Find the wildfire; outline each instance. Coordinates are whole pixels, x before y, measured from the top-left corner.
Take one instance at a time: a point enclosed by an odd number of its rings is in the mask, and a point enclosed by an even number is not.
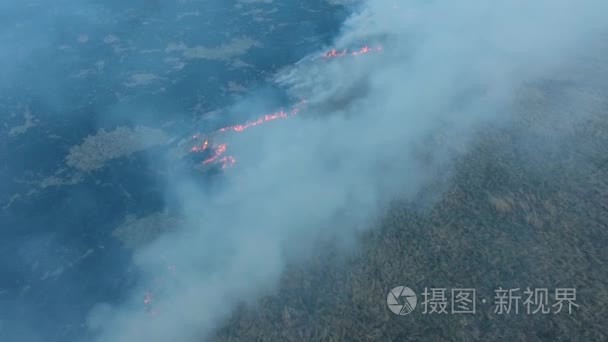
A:
[[[339,51],[335,49],[333,49],[324,54],[325,59],[326,58],[332,58],[343,57],[348,55],[352,56],[356,56],[375,52],[380,52],[384,49],[380,46],[376,47],[370,47],[366,45],[355,51],[350,51],[346,49]]]
[[[300,111],[301,107],[306,104],[306,100],[302,100],[297,103],[287,112],[281,109],[277,112],[264,115],[256,119],[256,120],[221,128],[209,134],[203,134],[197,133],[191,136],[192,140],[198,141],[196,145],[190,148],[190,152],[195,153],[212,153],[201,163],[204,165],[218,164],[224,170],[235,165],[237,161],[235,157],[226,154],[228,147],[226,143],[212,144],[210,141],[214,140],[220,133],[231,132],[240,133],[250,128],[261,125],[268,122],[285,119],[297,115]],[[366,45],[357,50],[349,51],[348,49],[340,50],[333,49],[322,56],[326,58],[335,58],[349,55],[355,56],[382,51],[382,47],[371,48]],[[151,291],[145,291],[143,298],[143,302],[145,309],[149,314],[154,316],[159,313],[153,302],[153,296]],[[170,263],[167,267],[168,273],[174,276],[176,273],[176,266]],[[157,287],[162,287],[162,283],[167,279],[161,276],[155,280]]]
[[[226,168],[234,166],[236,163],[236,159],[232,156],[223,156],[219,161],[221,164],[222,162],[222,169],[226,169]]]
[[[329,58],[340,57],[346,55],[347,50],[346,49],[341,51],[335,50],[337,49],[333,49],[331,50],[325,54],[325,57]]]
[[[225,155],[227,148],[227,143],[222,143],[215,145],[210,143],[210,137],[216,138],[220,133],[234,132],[240,133],[250,128],[255,127],[273,121],[285,119],[298,114],[301,106],[307,101],[303,100],[293,106],[289,112],[282,110],[272,113],[263,115],[255,120],[220,128],[212,133],[203,135],[197,133],[192,136],[192,140],[202,140],[189,150],[194,153],[204,152],[211,150],[211,155],[202,161],[202,165],[207,166],[207,165],[216,164],[220,165],[222,169],[226,169],[236,164],[236,160],[233,156]],[[365,45],[356,50],[345,49],[341,50],[333,49],[323,55],[326,58],[335,58],[347,56],[358,56],[371,53],[380,52],[383,50],[381,46],[371,47]]]
[[[213,163],[216,161],[226,152],[227,146],[226,144],[220,144],[220,145],[213,147],[214,151],[212,156],[208,158],[203,161],[203,164],[208,164]]]
[[[199,145],[201,146],[194,146],[191,148],[191,152],[202,152],[208,149],[209,145],[209,141],[206,139]],[[195,136],[196,138],[196,135]]]
[[[194,153],[204,152],[210,149],[213,153],[202,162],[203,165],[219,164],[224,170],[235,165],[236,163],[236,158],[225,154],[227,150],[227,144],[223,143],[216,145],[211,145],[210,141],[210,137],[217,137],[220,133],[233,132],[240,133],[252,127],[258,126],[268,122],[283,119],[285,119],[298,114],[302,105],[306,103],[306,100],[301,100],[293,106],[291,110],[287,112],[281,109],[277,112],[264,115],[253,121],[250,121],[243,124],[238,124],[221,128],[208,135],[194,134],[192,137],[193,140],[201,140],[201,142],[191,148],[190,151]]]
[[[244,124],[239,124],[222,128],[217,131],[221,132],[230,131],[241,132],[249,128],[260,125],[266,122],[273,121],[279,119],[284,119],[290,116],[282,110],[275,113],[265,115],[261,117],[254,121],[248,122]]]

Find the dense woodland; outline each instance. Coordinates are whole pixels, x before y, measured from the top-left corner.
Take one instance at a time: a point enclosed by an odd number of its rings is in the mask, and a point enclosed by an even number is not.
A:
[[[595,83],[582,83],[576,76],[585,70],[574,70],[572,76],[542,82],[524,89],[506,121],[488,126],[481,130],[467,152],[455,161],[454,170],[427,190],[428,194],[441,193],[438,198],[422,194],[415,200],[396,203],[380,225],[360,236],[360,245],[345,253],[326,243],[307,264],[291,265],[276,292],[253,304],[245,304],[215,335],[219,341],[376,341],[427,340],[431,341],[474,340],[576,340],[587,341],[608,339],[607,316],[608,312],[608,168],[608,106],[605,97],[607,88]],[[399,284],[409,286],[420,295],[424,287],[475,287],[477,292],[477,314],[423,315],[419,308],[407,316],[396,316],[387,309],[386,300],[388,291]],[[494,289],[499,288],[545,288],[572,287],[577,289],[577,308],[571,313],[527,315],[521,306],[519,314],[495,314],[493,302]],[[488,305],[480,303],[482,297],[488,298]]]

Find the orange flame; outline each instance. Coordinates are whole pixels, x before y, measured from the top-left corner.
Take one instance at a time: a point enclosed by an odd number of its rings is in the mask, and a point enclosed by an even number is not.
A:
[[[207,164],[212,163],[218,160],[219,157],[223,155],[226,151],[227,145],[225,144],[221,144],[215,147],[214,148],[214,152],[212,156],[203,161],[203,164]]]
[[[324,55],[325,58],[333,58],[342,57],[348,55],[355,56],[376,52],[380,52],[384,49],[380,46],[373,48],[368,47],[370,46],[365,45],[358,50],[349,52],[347,49],[340,51],[333,49],[326,53]]]
[[[244,124],[240,124],[224,127],[217,130],[213,133],[230,132],[230,131],[239,133],[256,126],[272,121],[289,118],[298,114],[301,106],[305,104],[306,100],[303,99],[293,106],[290,112],[286,112],[283,110],[273,113],[264,115],[253,121],[247,122]],[[213,154],[202,162],[205,165],[216,163],[221,164],[222,169],[226,169],[236,164],[236,159],[232,156],[223,156],[227,149],[227,146],[224,142],[223,144],[212,146]],[[189,150],[193,153],[207,151],[210,147],[209,139],[203,135],[197,133],[192,136],[193,140],[204,139],[199,145],[194,146]]]
[[[191,148],[191,152],[202,152],[206,150],[207,150],[209,143],[207,139],[205,139],[201,144],[200,146],[194,146]]]
[[[325,57],[329,58],[338,57],[344,56],[346,53],[346,49],[341,51],[337,51],[336,49],[333,49],[331,50],[325,54]]]
[[[287,113],[281,110],[281,111],[272,114],[268,114],[261,117],[254,121],[243,124],[239,124],[231,126],[226,127],[219,129],[219,132],[230,131],[241,132],[247,129],[252,127],[257,126],[266,122],[273,121],[279,119],[283,119],[288,117]]]

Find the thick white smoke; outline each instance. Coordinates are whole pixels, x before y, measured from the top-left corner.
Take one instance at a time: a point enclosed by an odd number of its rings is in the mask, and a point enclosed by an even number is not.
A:
[[[181,203],[184,224],[175,232],[167,234],[138,252],[136,262],[144,274],[153,274],[165,266],[164,259],[174,263],[177,271],[170,285],[154,298],[161,313],[152,316],[142,311],[142,292],[137,292],[129,302],[119,307],[98,308],[91,316],[91,325],[99,334],[99,341],[193,341],[206,336],[224,320],[239,303],[250,301],[271,290],[276,284],[289,258],[297,258],[313,248],[314,240],[325,234],[351,238],[358,230],[372,228],[371,224],[390,200],[412,196],[435,175],[449,172],[449,161],[464,150],[476,126],[483,121],[497,119],[506,113],[519,87],[553,72],[575,60],[575,52],[586,49],[586,41],[606,28],[608,2],[588,0],[575,1],[555,0],[493,2],[483,1],[404,1],[370,0],[363,3],[346,23],[335,45],[339,47],[358,47],[365,43],[383,44],[384,52],[359,58],[343,58],[321,63],[303,62],[278,74],[276,79],[296,98],[308,98],[308,111],[300,116],[232,137],[230,141],[232,152],[239,157],[239,164],[225,175],[227,183],[211,196],[184,179],[170,180],[173,193],[177,193]]]

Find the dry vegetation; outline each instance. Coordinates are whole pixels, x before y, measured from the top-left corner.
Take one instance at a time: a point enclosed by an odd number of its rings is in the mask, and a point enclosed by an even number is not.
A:
[[[379,228],[370,231],[361,237],[362,245],[346,257],[326,245],[314,259],[304,265],[294,265],[286,272],[276,293],[259,301],[257,305],[244,305],[216,335],[219,341],[377,341],[420,340],[440,341],[507,340],[564,340],[599,341],[608,339],[608,248],[608,154],[608,106],[603,101],[587,102],[585,118],[563,122],[577,109],[559,101],[549,103],[548,98],[563,98],[562,94],[553,94],[549,87],[525,100],[514,125],[490,128],[481,135],[472,149],[457,162],[455,175],[444,189],[442,197],[429,208],[421,208],[410,203],[396,204]],[[407,285],[420,295],[424,287],[475,287],[479,298],[488,298],[488,304],[478,303],[477,315],[422,315],[419,309],[407,316],[394,316],[386,307],[386,292],[398,285]],[[500,315],[494,313],[493,291],[500,286],[507,288],[540,288],[573,287],[577,289],[579,309],[572,314]]]
[[[96,170],[104,167],[107,162],[114,159],[124,157],[136,152],[142,151],[153,146],[165,144],[169,139],[166,133],[162,130],[139,126],[132,129],[125,127],[118,127],[114,130],[110,131],[100,130],[94,135],[89,136],[85,138],[82,144],[72,147],[69,154],[66,158],[66,164],[78,170],[87,172]]]
[[[112,232],[112,235],[121,241],[126,247],[134,249],[144,246],[152,242],[162,234],[174,230],[183,223],[180,219],[170,215],[166,210],[141,217],[137,217],[130,215],[126,217],[125,221]]]

